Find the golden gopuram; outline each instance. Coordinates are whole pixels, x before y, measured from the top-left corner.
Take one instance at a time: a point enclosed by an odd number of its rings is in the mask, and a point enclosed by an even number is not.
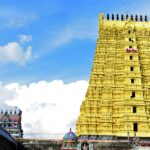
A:
[[[76,124],[76,128],[77,136],[112,136],[121,137],[134,136],[135,134],[139,137],[150,137],[150,23],[147,19],[147,16],[119,15],[107,15],[105,18],[103,14],[100,14],[99,31],[94,58],[94,62],[92,68],[88,87],[85,98],[80,108],[80,114]]]

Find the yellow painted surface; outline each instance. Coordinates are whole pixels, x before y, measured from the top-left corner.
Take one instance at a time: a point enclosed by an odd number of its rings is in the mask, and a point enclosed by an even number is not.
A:
[[[92,67],[88,88],[86,94],[85,99],[82,103],[80,109],[80,114],[77,121],[76,126],[77,136],[84,135],[106,135],[127,136],[129,131],[130,136],[134,136],[135,131],[137,136],[142,137],[150,137],[150,22],[135,22],[130,20],[130,19],[122,21],[110,20],[105,20],[103,14],[100,14],[99,31],[99,36],[97,40],[93,66]],[[126,52],[127,48],[132,47],[131,49],[137,49],[137,52]],[[135,122],[137,125],[137,132],[134,126]],[[133,108],[134,106],[137,112],[133,112]],[[131,67],[133,67],[133,71],[131,71]]]

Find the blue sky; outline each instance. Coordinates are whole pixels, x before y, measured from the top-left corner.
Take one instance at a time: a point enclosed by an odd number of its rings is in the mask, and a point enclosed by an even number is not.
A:
[[[92,64],[94,51],[96,44],[96,40],[98,33],[97,29],[98,25],[98,15],[100,12],[109,13],[126,13],[126,12],[130,13],[134,12],[138,13],[143,12],[149,13],[148,8],[143,10],[149,2],[146,0],[144,4],[142,0],[133,1],[125,0],[121,1],[101,0],[78,0],[74,1],[66,0],[45,0],[39,1],[35,0],[27,1],[23,0],[19,1],[15,0],[11,1],[10,0],[6,0],[1,2],[0,7],[0,40],[0,45],[2,48],[9,43],[16,42],[21,48],[24,53],[30,46],[32,49],[32,54],[29,59],[25,60],[24,63],[20,63],[20,59],[24,59],[23,57],[16,61],[12,60],[7,61],[7,57],[6,59],[0,62],[0,79],[3,83],[16,82],[23,84],[34,82],[41,80],[45,80],[49,81],[55,79],[60,79],[69,82],[83,79],[88,80]],[[24,35],[32,37],[29,41],[20,42],[20,35]]]

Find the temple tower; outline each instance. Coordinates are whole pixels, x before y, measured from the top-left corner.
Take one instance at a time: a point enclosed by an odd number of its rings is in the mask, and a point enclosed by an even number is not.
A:
[[[80,108],[80,114],[77,121],[76,125],[77,131],[77,136],[110,136],[127,137],[130,133],[130,136],[134,136],[135,132],[138,137],[150,137],[150,22],[147,21],[147,16],[142,16],[138,17],[137,14],[135,17],[126,15],[126,16],[121,15],[111,16],[107,15],[107,19],[105,19],[104,15],[100,13],[99,31],[99,35],[97,41],[94,59],[94,62],[92,68],[88,87],[85,98]]]
[[[12,110],[3,110],[5,109],[1,110],[0,115],[0,127],[4,128],[6,130],[15,138],[23,138],[23,132],[21,122],[22,111],[19,109],[15,107],[14,109],[12,106]]]

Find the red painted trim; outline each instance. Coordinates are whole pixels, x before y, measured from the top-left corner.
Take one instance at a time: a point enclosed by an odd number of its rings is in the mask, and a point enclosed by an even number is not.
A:
[[[127,53],[134,52],[132,53],[137,53],[138,51],[138,49],[130,48],[126,48],[128,49],[125,49]]]

